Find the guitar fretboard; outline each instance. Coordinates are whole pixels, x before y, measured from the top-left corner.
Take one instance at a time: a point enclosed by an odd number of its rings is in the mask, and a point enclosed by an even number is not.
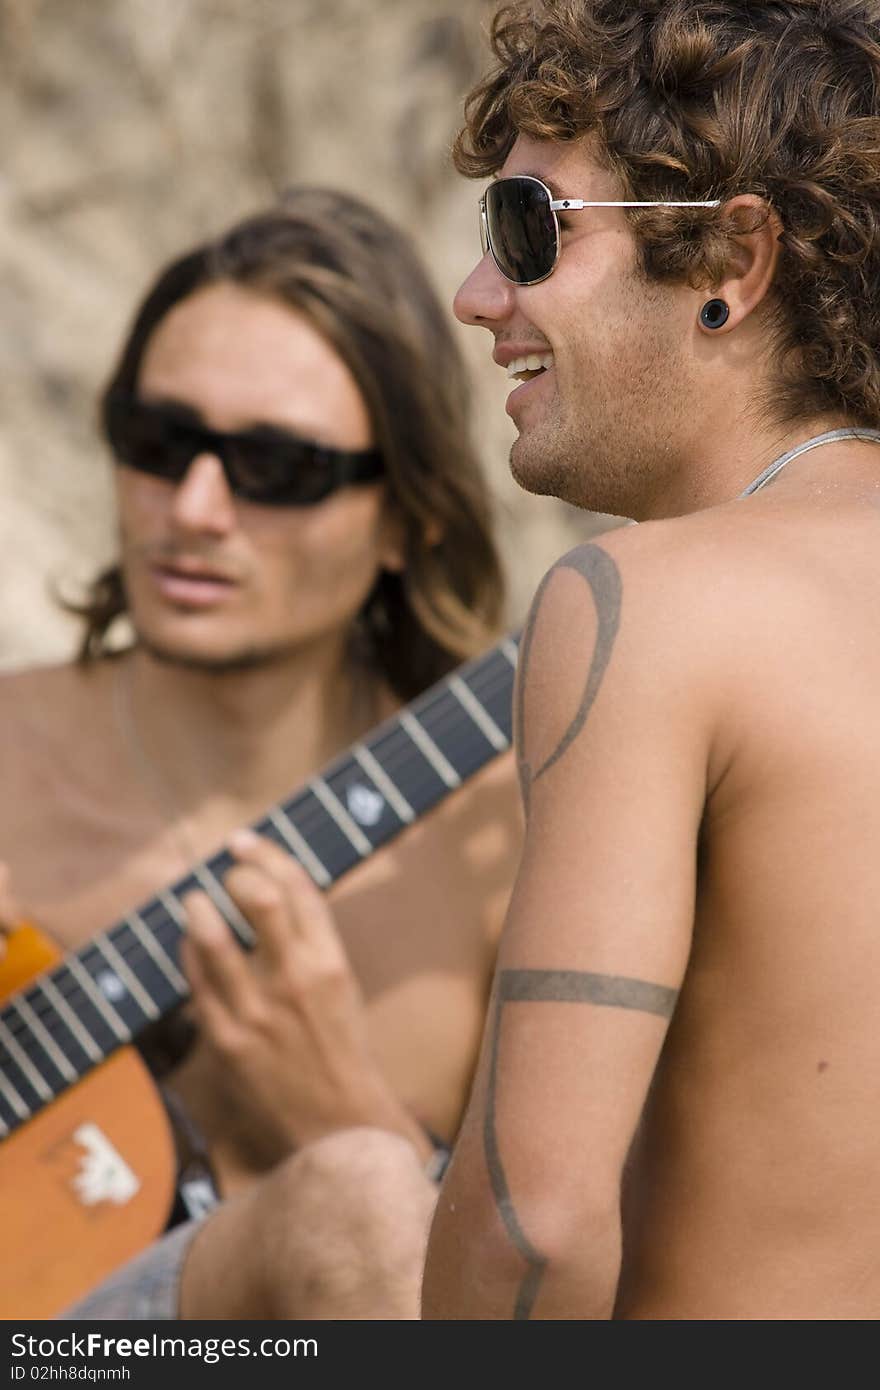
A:
[[[483,656],[457,669],[326,767],[288,801],[275,806],[253,828],[295,856],[324,890],[419,818],[511,744],[512,692],[517,653],[516,637],[512,635]],[[121,1046],[135,1041],[148,1026],[170,1013],[189,995],[178,954],[184,919],[181,899],[194,888],[206,890],[244,947],[252,945],[253,932],[224,890],[222,879],[233,860],[223,849],[10,998],[0,1010],[0,1140],[19,1127]]]

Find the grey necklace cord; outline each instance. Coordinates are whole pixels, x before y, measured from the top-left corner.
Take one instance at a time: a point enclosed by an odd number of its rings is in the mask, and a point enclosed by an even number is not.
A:
[[[798,446],[774,461],[740,494],[737,500],[741,500],[758,492],[773,480],[781,470],[798,457],[818,447],[851,438],[865,442],[880,444],[880,430],[865,428],[842,428],[815,437]]]

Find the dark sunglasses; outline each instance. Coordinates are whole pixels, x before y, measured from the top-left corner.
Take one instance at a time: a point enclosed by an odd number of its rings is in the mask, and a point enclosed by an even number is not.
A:
[[[219,458],[230,489],[239,498],[262,505],[302,507],[317,504],[342,487],[374,481],[384,474],[382,458],[378,450],[343,451],[308,441],[279,428],[263,426],[235,434],[208,429],[188,407],[171,403],[150,402],[121,391],[108,396],[103,417],[110,447],[119,463],[175,484],[184,477],[194,457],[207,452]]]
[[[545,184],[534,176],[520,175],[497,180],[488,187],[480,199],[480,230],[483,255],[489,252],[502,275],[515,284],[525,286],[537,284],[551,275],[559,259],[561,246],[558,212],[572,212],[594,207],[693,207],[718,208],[720,200],[704,202],[593,202],[576,199],[555,199]]]

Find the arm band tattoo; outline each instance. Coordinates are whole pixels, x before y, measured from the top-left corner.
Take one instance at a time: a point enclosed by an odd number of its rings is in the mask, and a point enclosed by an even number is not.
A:
[[[499,1002],[542,1001],[584,1003],[636,1010],[656,1014],[667,1019],[672,1016],[677,996],[676,989],[626,977],[561,970],[507,970],[500,971]]]
[[[531,785],[562,757],[585,724],[597,696],[609,662],[620,623],[622,596],[622,584],[619,571],[612,557],[597,545],[587,545],[578,548],[561,558],[545,576],[535,595],[522,643],[519,661],[516,716],[519,777],[524,808],[527,816]],[[585,579],[591,591],[597,618],[597,630],[589,672],[578,710],[555,750],[534,773],[525,757],[524,720],[525,689],[533,637],[538,615],[546,588],[554,574],[561,568],[573,569]]]
[[[631,978],[575,971],[506,969],[500,971],[496,984],[493,1013],[487,1101],[484,1123],[484,1147],[491,1186],[505,1229],[512,1243],[528,1264],[528,1269],[518,1292],[514,1313],[515,1320],[529,1319],[547,1262],[528,1239],[517,1217],[502,1164],[495,1122],[496,1094],[501,1015],[505,1004],[516,1002],[557,1002],[582,1003],[647,1012],[668,1020],[672,1016],[678,993],[676,989]]]

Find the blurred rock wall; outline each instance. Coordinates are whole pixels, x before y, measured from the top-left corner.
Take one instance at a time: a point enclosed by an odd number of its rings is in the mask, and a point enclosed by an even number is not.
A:
[[[72,649],[76,631],[54,603],[54,591],[72,592],[114,553],[110,470],[93,431],[94,402],[136,301],[161,263],[298,180],[341,185],[377,204],[409,230],[432,266],[438,289],[447,303],[478,253],[475,187],[456,176],[448,157],[464,94],[484,62],[487,7],[481,0],[0,0],[0,594],[0,667],[64,658]],[[544,567],[569,545],[608,523],[548,499],[525,498],[509,479],[506,461],[513,430],[503,410],[505,379],[491,361],[489,336],[458,329],[477,387],[476,429],[498,502],[499,528],[510,581],[510,622],[519,622]]]

